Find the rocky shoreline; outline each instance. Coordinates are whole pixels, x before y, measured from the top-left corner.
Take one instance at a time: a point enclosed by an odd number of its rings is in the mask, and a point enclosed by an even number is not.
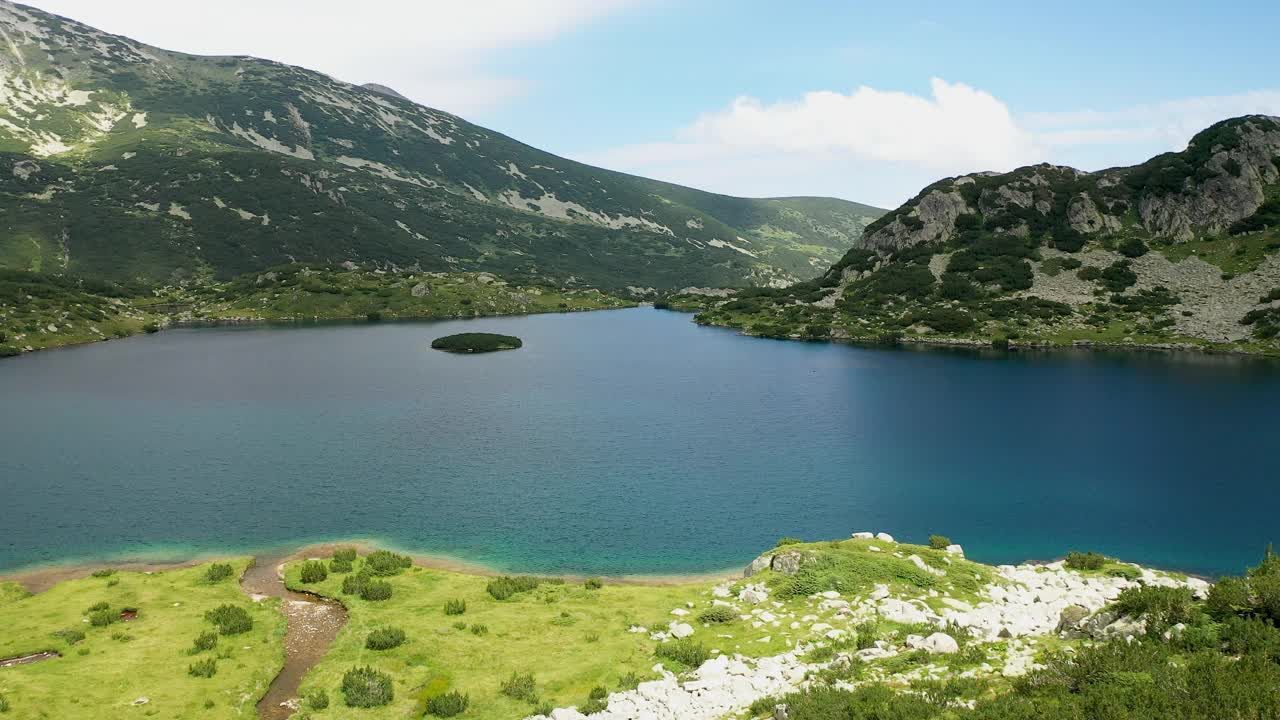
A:
[[[776,601],[767,585],[749,581],[764,571],[794,576],[806,562],[801,552],[783,549],[764,554],[745,569],[742,581],[721,583],[713,589],[707,607],[727,606],[752,625],[793,632],[799,639],[789,652],[755,659],[741,654],[715,656],[682,678],[659,663],[653,668],[662,678],[639,684],[636,689],[609,694],[607,709],[589,716],[594,720],[649,718],[656,720],[713,720],[742,709],[763,698],[776,697],[812,686],[814,676],[835,665],[857,663],[868,665],[865,683],[906,684],[916,680],[955,677],[1017,678],[1041,666],[1036,659],[1043,644],[1057,639],[1104,640],[1114,637],[1131,638],[1145,632],[1145,619],[1120,616],[1107,608],[1125,589],[1144,586],[1187,588],[1199,599],[1209,592],[1209,582],[1128,564],[1128,577],[1093,575],[1068,569],[1063,561],[1041,564],[1001,565],[977,601],[942,596],[934,590],[922,595],[896,592],[887,584],[877,584],[871,592],[846,594],[831,590],[812,594],[799,607]],[[957,633],[1004,650],[998,656],[953,676],[940,662],[930,662],[906,673],[884,671],[876,665],[904,654],[922,652],[940,660],[960,652]],[[931,633],[909,633],[899,641],[879,639],[860,649],[848,648],[848,642],[868,620],[910,628],[931,628]],[[908,555],[889,534],[858,532],[852,538],[873,541],[872,550],[908,560],[926,572],[943,572],[913,553]],[[686,619],[699,609],[675,608],[670,625],[652,635],[659,642],[674,642],[695,632]],[[571,706],[528,720],[585,720],[588,716]],[[842,648],[821,661],[810,659],[818,648]],[[950,545],[945,552],[958,560],[965,557],[961,545]],[[855,686],[841,680],[836,686]]]

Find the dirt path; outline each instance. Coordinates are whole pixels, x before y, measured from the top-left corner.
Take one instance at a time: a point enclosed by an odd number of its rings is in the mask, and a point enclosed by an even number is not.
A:
[[[272,597],[281,598],[281,606],[288,622],[285,643],[286,655],[284,667],[270,685],[267,692],[257,705],[259,717],[263,720],[284,720],[300,709],[299,686],[306,673],[322,659],[338,633],[347,621],[347,612],[340,603],[314,595],[287,590],[281,575],[283,563],[294,558],[287,557],[258,557],[254,566],[247,570],[241,580],[241,587],[253,598]]]

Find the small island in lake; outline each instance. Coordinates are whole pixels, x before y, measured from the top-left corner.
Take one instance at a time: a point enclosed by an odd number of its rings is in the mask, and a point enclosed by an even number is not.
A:
[[[523,343],[519,337],[487,333],[461,333],[435,339],[431,344],[432,348],[449,352],[462,353],[479,353],[519,349]]]

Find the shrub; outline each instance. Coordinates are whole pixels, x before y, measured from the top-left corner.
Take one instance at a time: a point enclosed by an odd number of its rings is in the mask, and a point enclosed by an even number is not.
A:
[[[227,563],[214,563],[209,566],[206,571],[204,577],[207,582],[214,583],[219,582],[231,577],[234,571],[231,565]]]
[[[677,661],[690,668],[697,668],[710,657],[710,652],[704,645],[689,638],[685,638],[664,643],[658,645],[655,651],[656,657]]]
[[[308,584],[321,582],[327,579],[328,575],[328,571],[324,562],[318,561],[306,561],[301,568],[300,578],[303,583]]]
[[[619,689],[624,691],[636,689],[642,680],[638,674],[630,670],[629,672],[621,676],[618,683]]]
[[[723,605],[719,605],[708,609],[698,616],[699,621],[706,624],[723,624],[732,622],[738,619],[738,615],[731,607]]]
[[[348,560],[334,559],[329,562],[329,571],[336,574],[342,574],[351,572],[353,568],[352,562]]]
[[[401,645],[406,641],[406,634],[402,629],[395,627],[387,627],[373,630],[367,637],[365,645],[367,649],[374,650],[385,650],[392,649]]]
[[[1087,552],[1071,551],[1067,556],[1065,563],[1065,567],[1076,570],[1099,570],[1106,564],[1106,558],[1101,554],[1093,551]]]
[[[521,674],[513,672],[509,679],[501,683],[500,692],[505,695],[514,699],[521,700],[534,704],[538,702],[535,680],[532,674]]]
[[[487,624],[471,624],[470,630],[472,634],[478,636],[482,636],[488,634],[489,630]]]
[[[0,695],[0,713],[7,713],[11,708],[9,701],[8,701],[4,695]]]
[[[1113,609],[1123,615],[1133,617],[1146,616],[1148,621],[1148,632],[1160,630],[1177,623],[1187,623],[1192,620],[1193,610],[1193,596],[1190,588],[1178,587],[1141,586],[1125,588],[1113,603]]]
[[[1121,242],[1118,248],[1119,252],[1129,258],[1136,258],[1146,254],[1149,250],[1148,246],[1139,238],[1134,237],[1130,237]]]
[[[362,571],[354,575],[349,575],[343,579],[342,590],[342,594],[355,595],[359,595],[366,583],[370,581],[370,577],[366,572]]]
[[[364,708],[384,706],[390,703],[394,697],[391,678],[386,674],[368,666],[350,669],[344,674],[341,689],[347,706]]]
[[[776,546],[780,547],[798,544],[803,544],[803,540],[798,538],[790,537],[784,537],[777,540]]]
[[[366,317],[368,322],[380,322],[383,318],[382,312],[377,311],[367,312]]]
[[[350,563],[354,562],[357,558],[357,552],[355,548],[345,547],[341,548],[335,549],[332,556],[334,560]]]
[[[85,636],[84,632],[74,628],[72,629],[61,630],[51,633],[51,636],[72,645],[84,640]]]
[[[378,550],[367,556],[365,560],[365,568],[370,574],[378,576],[390,576],[397,575],[412,566],[412,560],[408,556],[396,554],[385,550]]]
[[[459,599],[446,600],[444,607],[444,614],[450,616],[455,616],[464,614],[466,611],[466,604],[465,600]]]
[[[205,614],[205,619],[217,626],[219,634],[226,635],[242,634],[252,629],[253,625],[252,619],[244,608],[228,604],[224,604]]]
[[[217,645],[218,639],[218,635],[216,632],[206,631],[197,636],[190,651],[191,654],[195,654],[213,649]]]
[[[456,691],[452,691],[427,700],[427,713],[437,717],[452,717],[465,712],[469,704],[469,697]]]
[[[88,614],[99,611],[108,609],[110,606],[108,602],[104,601],[99,601],[90,606],[85,612]]]
[[[217,673],[217,661],[213,658],[207,658],[189,666],[188,671],[189,675],[202,678],[211,678]]]
[[[584,587],[589,590],[597,590],[602,588],[604,584],[603,580],[599,578],[589,578],[584,583]]]
[[[496,600],[504,600],[516,594],[532,590],[543,582],[538,578],[530,576],[503,576],[490,581],[486,587],[487,592]]]
[[[951,539],[945,536],[937,535],[931,535],[929,538],[929,544],[931,548],[942,550],[946,548],[952,544]]]
[[[388,599],[392,596],[392,587],[389,582],[382,580],[369,579],[363,586],[360,591],[360,597],[367,601],[384,601]]]
[[[608,694],[607,690],[604,687],[596,686],[589,692],[589,699],[594,700],[598,700],[606,698]]]
[[[90,625],[96,627],[104,627],[119,621],[119,613],[108,607],[103,609],[95,610],[89,614]]]
[[[116,570],[112,568],[102,568],[91,573],[91,576],[95,578],[104,578],[109,577],[115,574]],[[4,340],[0,339],[0,343]]]
[[[305,702],[308,708],[314,710],[323,710],[329,707],[329,697],[327,693],[324,689],[316,689],[304,694]]]

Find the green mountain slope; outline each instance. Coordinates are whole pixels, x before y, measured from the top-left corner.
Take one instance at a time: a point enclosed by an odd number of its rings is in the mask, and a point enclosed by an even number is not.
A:
[[[489,271],[563,284],[670,289],[688,286],[779,285],[814,276],[838,257],[882,211],[838,200],[799,198],[760,200],[727,197],[594,168],[546,153],[458,118],[405,100],[383,86],[354,86],[305,69],[246,57],[198,57],[153,48],[40,11],[0,1],[0,267],[71,272],[110,279],[170,282],[195,277],[224,278],[288,262],[357,264],[431,271]]]
[[[1220,122],[1196,135],[1184,152],[1164,154],[1138,166],[1088,173],[1065,167],[1040,165],[1001,174],[982,173],[941,180],[870,225],[854,247],[821,278],[787,288],[747,291],[716,305],[700,317],[703,322],[736,326],[758,334],[784,336],[1029,344],[1163,344],[1219,347],[1255,352],[1280,353],[1280,134],[1280,117],[1248,116]]]

